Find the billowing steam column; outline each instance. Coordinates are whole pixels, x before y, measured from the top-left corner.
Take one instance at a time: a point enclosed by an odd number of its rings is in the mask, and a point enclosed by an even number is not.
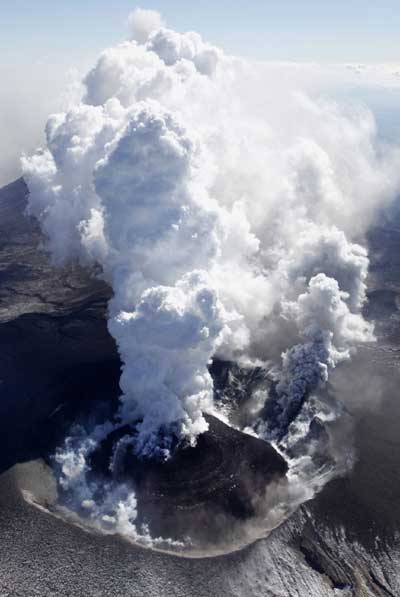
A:
[[[123,393],[120,417],[125,422],[139,421],[135,446],[136,453],[150,456],[164,450],[164,458],[168,455],[172,429],[177,439],[187,438],[191,443],[208,427],[202,413],[212,405],[212,383],[206,365],[216,351],[223,324],[223,311],[207,271],[217,249],[215,231],[216,213],[196,173],[196,161],[202,158],[196,144],[172,116],[151,105],[139,106],[105,159],[98,164],[94,174],[95,190],[101,201],[103,228],[107,257],[102,259],[103,269],[114,290],[114,297],[110,304],[109,330],[116,340],[124,364],[121,380]]]
[[[120,115],[117,128],[112,103],[102,109],[82,107],[49,126],[48,151],[27,164],[27,175],[31,189],[31,210],[42,219],[46,230],[56,231],[58,224],[68,236],[64,244],[52,234],[55,257],[64,259],[71,255],[59,253],[69,247],[81,257],[101,264],[104,276],[115,292],[109,307],[109,330],[116,340],[123,362],[121,385],[123,392],[120,416],[123,422],[139,421],[134,451],[149,456],[167,456],[172,436],[194,442],[197,435],[208,428],[202,413],[212,406],[212,382],[206,366],[216,350],[224,324],[223,309],[207,271],[218,250],[215,230],[218,214],[202,183],[197,162],[205,159],[196,143],[170,113],[151,103],[139,103]],[[41,212],[41,193],[35,194],[35,185],[43,185],[43,171],[37,171],[39,159],[53,179],[46,191],[50,204]],[[88,139],[80,136],[83,119],[87,134],[92,133],[91,120],[95,116],[99,119],[97,133]],[[84,169],[90,165],[91,175]],[[66,123],[69,137],[65,137]]]

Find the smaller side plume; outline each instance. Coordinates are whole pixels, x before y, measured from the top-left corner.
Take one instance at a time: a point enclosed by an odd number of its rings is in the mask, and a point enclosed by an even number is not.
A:
[[[374,341],[373,325],[365,320],[359,312],[351,312],[348,303],[352,304],[350,294],[340,290],[337,280],[322,273],[312,277],[305,293],[300,294],[296,302],[288,302],[284,304],[284,317],[295,322],[300,334],[307,341],[295,345],[282,355],[282,370],[275,390],[276,394],[275,403],[271,406],[275,416],[271,417],[272,429],[266,434],[273,438],[277,436],[279,440],[287,433],[289,425],[299,413],[306,399],[328,381],[329,371],[335,368],[340,362],[350,359],[352,351],[358,343]]]

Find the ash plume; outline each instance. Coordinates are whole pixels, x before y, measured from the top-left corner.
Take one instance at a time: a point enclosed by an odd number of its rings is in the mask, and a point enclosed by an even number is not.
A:
[[[83,96],[68,111],[50,116],[46,129],[46,146],[30,157],[23,157],[23,170],[30,192],[28,212],[38,218],[47,239],[47,248],[57,264],[73,258],[86,265],[100,264],[103,277],[114,290],[108,313],[108,328],[117,343],[122,362],[120,409],[112,426],[132,425],[132,448],[138,456],[168,458],[177,440],[192,444],[208,426],[203,414],[216,411],[209,365],[212,358],[273,370],[277,380],[273,398],[266,396],[266,408],[275,414],[272,421],[261,420],[258,413],[251,424],[252,430],[269,439],[283,438],[308,397],[326,384],[330,371],[349,358],[358,343],[373,340],[373,328],[362,316],[368,268],[368,254],[360,243],[377,207],[392,200],[399,189],[399,149],[380,146],[373,116],[364,106],[343,106],[274,81],[274,70],[228,56],[193,32],[182,34],[166,28],[157,12],[138,10],[130,18],[131,39],[104,51],[85,79]],[[80,503],[107,524],[123,519],[134,520],[135,501],[115,497],[121,507],[118,515],[100,514],[87,481],[87,456],[100,431],[96,430],[74,448],[72,440],[57,455],[65,487],[79,486]]]

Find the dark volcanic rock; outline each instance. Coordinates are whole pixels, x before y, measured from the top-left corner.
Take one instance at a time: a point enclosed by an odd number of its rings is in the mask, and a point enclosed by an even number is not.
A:
[[[111,290],[104,282],[89,275],[87,271],[76,265],[60,268],[51,266],[47,255],[39,248],[43,240],[36,220],[25,215],[28,190],[22,178],[0,190],[0,322],[11,321],[24,314],[35,313],[49,314],[58,316],[71,314],[78,315],[88,309],[104,315],[107,301],[111,295]]]
[[[27,188],[22,179],[0,190],[0,378],[1,382],[0,421],[0,471],[17,461],[44,454],[53,449],[65,431],[66,427],[79,413],[90,409],[92,402],[117,396],[120,363],[114,342],[107,332],[105,313],[110,290],[103,282],[92,277],[79,266],[60,268],[52,267],[45,253],[38,248],[42,240],[36,221],[25,216]]]
[[[152,536],[162,536],[178,540],[189,536],[198,543],[219,543],[227,537],[226,528],[234,525],[236,521],[245,521],[260,515],[270,483],[278,480],[282,482],[287,470],[287,463],[269,444],[254,437],[246,435],[229,427],[215,417],[207,416],[209,430],[200,436],[195,447],[180,446],[166,462],[151,461],[137,458],[130,450],[126,450],[119,463],[117,475],[120,481],[133,482],[138,503],[139,523],[147,523]],[[111,434],[92,456],[92,467],[97,474],[106,474],[113,450],[119,439],[133,432],[125,427]]]

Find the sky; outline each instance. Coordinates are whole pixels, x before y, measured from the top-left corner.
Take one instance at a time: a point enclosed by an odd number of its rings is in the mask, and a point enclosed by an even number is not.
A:
[[[0,127],[3,139],[0,143],[0,185],[17,175],[16,157],[21,150],[30,151],[39,138],[47,114],[59,108],[70,77],[70,69],[75,66],[82,74],[89,69],[102,49],[116,43],[127,36],[127,15],[138,6],[159,11],[169,26],[179,31],[196,30],[207,40],[222,47],[228,53],[263,60],[369,63],[374,62],[400,62],[400,44],[398,38],[400,27],[400,9],[398,1],[365,2],[365,0],[338,0],[334,2],[311,0],[198,0],[194,3],[180,0],[143,0],[138,4],[129,0],[14,0],[2,3],[0,14]]]
[[[363,0],[300,0],[200,0],[196,2],[184,2],[180,0],[142,0],[139,6],[160,11],[171,26],[179,30],[194,29],[213,42],[224,46],[228,52],[267,59],[335,61],[397,61],[399,54],[398,32],[400,27],[400,8],[397,0],[382,0],[378,2],[367,2]],[[1,51],[26,61],[26,52],[35,57],[51,55],[66,61],[83,53],[91,53],[120,38],[124,28],[127,14],[137,5],[130,0],[70,0],[66,1],[42,0],[14,0],[3,4],[0,17],[1,29]]]

